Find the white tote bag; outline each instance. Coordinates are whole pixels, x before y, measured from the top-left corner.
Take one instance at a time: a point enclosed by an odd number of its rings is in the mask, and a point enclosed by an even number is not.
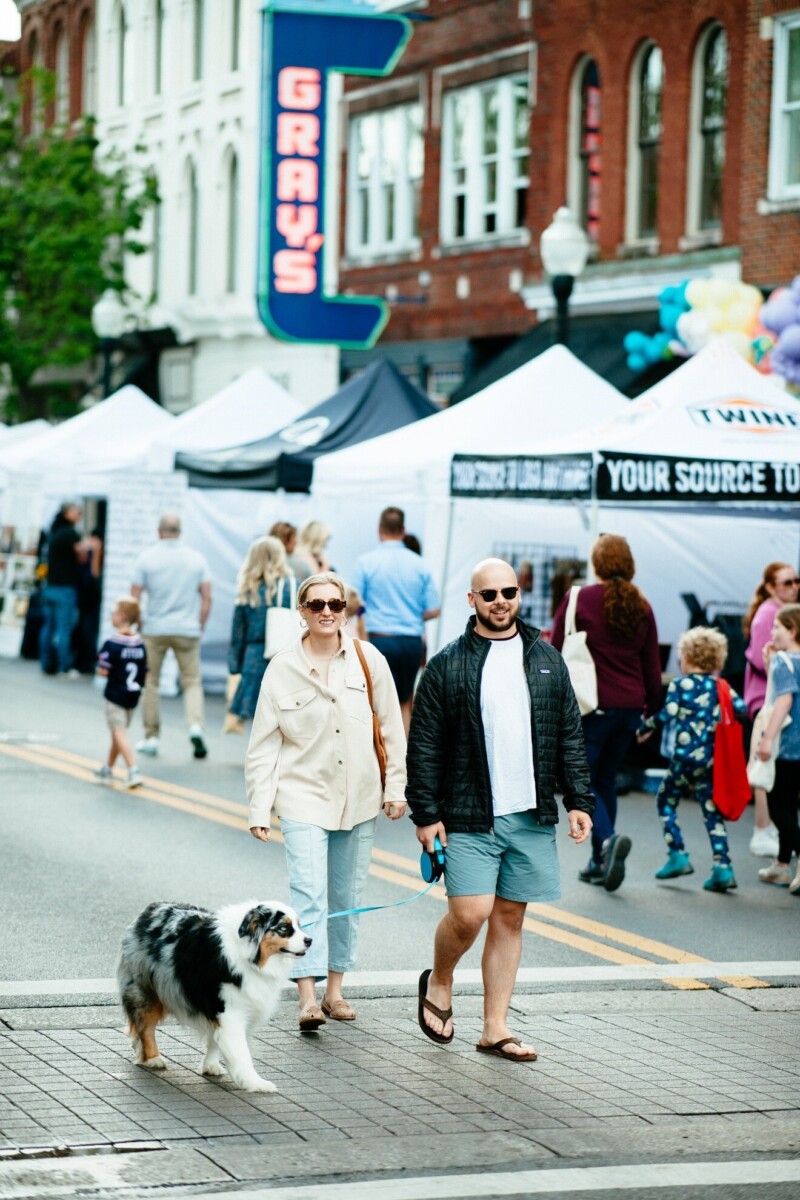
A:
[[[278,583],[273,606],[267,609],[266,617],[264,658],[270,659],[297,639],[302,631],[299,613],[296,606],[297,582],[294,575],[282,578]],[[287,579],[290,593],[290,607],[282,607]]]
[[[750,756],[747,766],[748,781],[753,788],[760,788],[768,792],[773,789],[775,780],[775,761],[779,753],[781,733],[791,722],[791,718],[788,714],[780,729],[773,738],[773,751],[770,759],[763,761],[757,755],[758,746],[771,717],[774,701],[774,683],[772,666],[776,658],[781,658],[794,675],[794,669],[791,659],[787,654],[779,652],[769,664],[767,692],[764,705],[755,717],[750,744]]]
[[[571,587],[565,620],[564,640],[561,652],[566,663],[581,715],[586,715],[596,710],[598,706],[598,694],[596,670],[595,664],[587,645],[585,631],[577,631],[575,621],[578,593],[580,589],[578,585]]]

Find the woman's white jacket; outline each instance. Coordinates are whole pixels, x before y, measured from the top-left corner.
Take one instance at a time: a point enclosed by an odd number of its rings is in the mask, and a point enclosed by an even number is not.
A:
[[[324,685],[302,648],[301,639],[271,659],[262,683],[245,764],[250,827],[269,827],[271,814],[331,830],[348,829],[377,816],[383,803],[405,803],[405,763],[406,741],[396,689],[386,659],[370,642],[360,642],[371,673],[374,702],[387,749],[386,788],[382,791],[365,676],[351,639],[343,635],[341,649],[330,662],[328,684]]]

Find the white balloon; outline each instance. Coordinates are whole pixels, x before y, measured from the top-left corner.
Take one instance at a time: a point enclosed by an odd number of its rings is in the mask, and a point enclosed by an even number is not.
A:
[[[706,315],[698,311],[694,310],[683,314],[678,318],[676,327],[678,336],[691,354],[696,353],[708,343],[712,335],[711,325]]]

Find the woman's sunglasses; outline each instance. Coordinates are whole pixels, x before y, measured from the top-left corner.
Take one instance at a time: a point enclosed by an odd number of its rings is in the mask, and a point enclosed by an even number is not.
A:
[[[346,609],[346,601],[339,599],[324,600],[320,599],[313,599],[303,603],[302,607],[308,609],[315,614],[320,615],[327,606],[332,614],[340,614]]]
[[[472,594],[478,595],[487,603],[494,601],[498,594],[498,589],[480,589]],[[515,598],[519,591],[519,586],[510,586],[499,589],[500,595],[505,599],[510,601]]]

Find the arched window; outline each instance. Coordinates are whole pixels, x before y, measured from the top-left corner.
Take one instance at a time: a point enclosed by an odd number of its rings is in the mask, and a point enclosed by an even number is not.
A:
[[[595,61],[585,57],[579,64],[575,73],[571,98],[570,127],[569,194],[570,207],[593,241],[597,241],[599,236],[601,201],[601,154],[602,150],[601,127],[601,87],[599,70]]]
[[[43,125],[43,117],[42,106],[38,88],[35,79],[31,81],[29,92],[30,120],[31,131],[35,134],[41,132]],[[37,33],[32,33],[28,45],[28,58],[31,71],[40,71],[43,65],[41,45]]]
[[[239,165],[237,155],[232,153],[228,164],[227,181],[227,217],[226,240],[226,293],[236,293],[238,286],[238,260],[240,205],[239,201],[240,191]]]
[[[203,74],[204,46],[204,27],[205,9],[204,0],[192,0],[192,81],[201,81]]]
[[[150,219],[151,223],[151,238],[150,259],[151,273],[150,288],[153,299],[157,299],[160,293],[163,244],[163,201],[160,201],[152,206]]]
[[[131,99],[130,75],[132,67],[130,51],[130,29],[124,3],[118,3],[115,26],[116,42],[116,66],[117,70],[116,85],[117,92],[116,97],[118,106],[122,107]]]
[[[724,29],[717,25],[712,27],[698,47],[698,68],[695,79],[699,89],[695,130],[699,154],[697,227],[699,231],[718,229],[722,223],[722,192],[725,156],[726,113],[729,59],[728,40]]]
[[[662,104],[664,80],[664,70],[662,53],[659,46],[650,44],[639,61],[638,74],[638,92],[636,148],[638,159],[638,178],[636,212],[636,236],[640,238],[656,237],[658,228],[659,167],[662,126]]]
[[[231,0],[231,12],[230,33],[231,37],[230,56],[230,71],[238,71],[240,67],[241,16],[241,0]]]
[[[187,170],[187,236],[188,240],[187,251],[187,291],[190,296],[197,296],[199,281],[199,235],[200,201],[196,167],[190,160]]]
[[[69,41],[65,31],[62,26],[57,32],[55,48],[54,61],[56,79],[55,86],[55,124],[64,124],[68,122],[70,104]]]
[[[162,95],[163,81],[164,20],[164,9],[163,0],[153,0],[153,95],[158,96]]]
[[[95,23],[90,18],[84,25],[82,35],[82,54],[81,58],[82,80],[82,95],[81,106],[82,112],[90,115],[95,113],[97,100],[97,69]]]

